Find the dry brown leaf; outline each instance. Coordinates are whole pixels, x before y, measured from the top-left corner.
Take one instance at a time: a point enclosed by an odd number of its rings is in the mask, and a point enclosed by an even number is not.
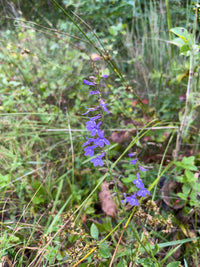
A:
[[[113,132],[109,138],[110,140],[116,143],[121,143],[130,138],[130,132]]]
[[[104,181],[101,187],[101,192],[99,193],[99,197],[101,205],[101,207],[104,213],[109,216],[114,217],[112,218],[116,217],[117,211],[117,207],[110,194],[109,190],[109,186],[107,182],[105,181]]]

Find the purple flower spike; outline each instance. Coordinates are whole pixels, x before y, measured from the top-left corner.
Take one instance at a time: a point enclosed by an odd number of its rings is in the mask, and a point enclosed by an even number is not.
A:
[[[105,143],[105,145],[110,145],[110,143],[104,136],[104,131],[98,131],[98,133],[99,137],[96,139],[94,139],[94,144],[100,147],[103,147]]]
[[[86,136],[86,139],[89,140],[82,145],[83,147],[86,146],[95,140],[94,138],[87,138]]]
[[[84,84],[91,86],[95,86],[95,84],[85,79],[83,81]]]
[[[150,192],[145,188],[141,188],[137,193],[138,197],[139,196],[145,197],[146,195],[150,195]]]
[[[107,78],[108,76],[109,75],[105,74],[101,76],[104,78]]]
[[[104,100],[100,98],[100,104],[103,110],[109,114],[110,113],[106,107],[107,104],[103,101]]]
[[[100,130],[100,126],[102,122],[100,121],[97,125],[95,121],[91,120],[87,122],[86,121],[86,126],[87,130],[91,132],[91,136],[95,136],[97,134],[98,136],[101,131]]]
[[[149,170],[147,169],[146,169],[141,166],[139,166],[139,169],[143,172],[145,172]]]
[[[99,107],[95,107],[97,108],[87,108],[85,109],[89,109],[84,113],[81,115],[85,115],[92,111],[95,111],[99,109]]]
[[[104,153],[102,153],[102,154],[98,156],[95,158],[91,159],[91,164],[92,162],[94,166],[103,166],[104,164],[103,159],[102,161],[102,157],[106,154]]]
[[[89,131],[95,127],[96,126],[96,122],[94,120],[90,120],[86,122],[86,127],[88,131],[89,129]]]
[[[134,181],[133,179],[133,184],[135,184],[138,189],[141,188],[145,187],[144,186],[144,185],[141,179],[135,179]]]
[[[94,153],[94,149],[98,146],[92,145],[94,146],[89,146],[85,148],[84,147],[85,154],[83,155],[87,156],[87,155],[91,157],[93,157]]]
[[[143,182],[140,178],[140,175],[138,171],[137,175],[137,179],[135,179],[133,180],[133,184],[135,184],[138,189],[140,188],[144,188],[144,186]]]
[[[139,206],[139,203],[136,197],[136,193],[132,195],[127,197],[125,195],[125,199],[121,201],[123,203],[126,199],[126,202],[129,202],[131,206],[135,206],[133,205],[138,206]]]
[[[93,121],[98,119],[101,118],[102,115],[100,113],[99,115],[92,117],[88,117],[88,119],[93,120]]]
[[[127,155],[130,157],[132,157],[136,155],[136,152],[134,152]]]
[[[138,159],[136,157],[135,159],[130,161],[132,165],[135,165]]]
[[[100,94],[100,91],[90,91],[90,95],[93,95]]]

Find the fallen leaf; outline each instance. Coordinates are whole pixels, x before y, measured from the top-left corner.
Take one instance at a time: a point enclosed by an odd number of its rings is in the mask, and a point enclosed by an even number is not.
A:
[[[109,190],[109,186],[107,182],[103,182],[103,183],[101,187],[101,192],[99,193],[99,197],[102,209],[105,214],[114,218],[116,217],[117,211],[117,207],[110,194]]]
[[[130,138],[130,132],[113,132],[109,138],[110,140],[116,143],[121,143]]]

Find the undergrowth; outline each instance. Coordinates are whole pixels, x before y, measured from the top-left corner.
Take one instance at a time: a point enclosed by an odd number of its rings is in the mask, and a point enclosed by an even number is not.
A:
[[[199,143],[199,6],[198,1],[193,4],[188,1],[112,1],[99,1],[97,5],[90,1],[53,1],[34,2],[30,12],[28,3],[3,3],[0,38],[1,45],[0,52],[0,115],[1,119],[0,166],[0,258],[2,266],[166,266],[199,266],[199,162],[200,158]]]

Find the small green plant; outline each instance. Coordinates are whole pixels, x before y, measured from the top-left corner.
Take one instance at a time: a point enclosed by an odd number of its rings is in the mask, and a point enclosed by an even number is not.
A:
[[[200,45],[196,43],[196,33],[195,28],[193,33],[189,33],[185,28],[182,27],[172,28],[171,30],[177,37],[170,42],[174,44],[180,48],[180,55],[182,55],[189,58],[189,65],[188,76],[188,81],[187,88],[185,96],[186,101],[185,102],[185,107],[182,113],[179,114],[179,118],[181,123],[177,136],[176,147],[174,154],[175,158],[177,158],[178,152],[183,139],[187,136],[189,128],[198,116],[195,115],[196,111],[200,104],[199,102],[200,94],[198,91],[199,81],[199,73],[200,51]],[[199,130],[197,126],[197,131],[199,134]],[[193,79],[196,78],[196,80]]]
[[[181,199],[185,201],[185,205],[189,204],[191,206],[200,207],[199,202],[198,196],[198,192],[200,192],[200,185],[198,182],[198,168],[196,167],[194,162],[195,158],[196,157],[192,156],[190,157],[185,157],[180,161],[176,161],[174,162],[176,166],[177,175],[175,179],[177,181],[181,183],[182,183],[182,192],[176,194],[181,198]]]

